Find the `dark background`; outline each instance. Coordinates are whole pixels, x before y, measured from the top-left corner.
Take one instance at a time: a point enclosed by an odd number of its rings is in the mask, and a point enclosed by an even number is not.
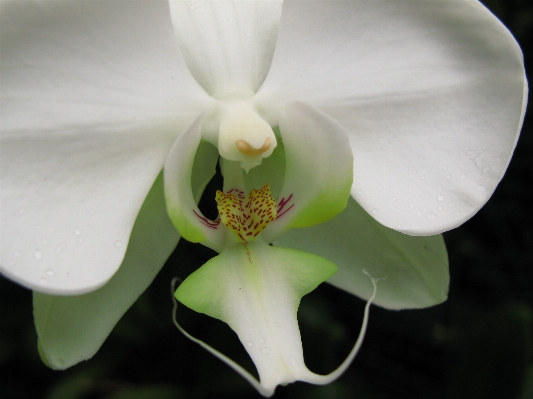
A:
[[[473,218],[462,226],[445,234],[450,260],[451,282],[449,298],[446,303],[426,310],[392,312],[375,307],[371,309],[370,323],[363,348],[349,370],[335,383],[321,388],[300,382],[277,389],[276,398],[344,398],[533,399],[533,164],[533,113],[530,106],[515,154],[506,175],[488,204]],[[48,369],[39,359],[33,322],[31,292],[0,277],[0,398],[89,399],[260,398],[258,394],[236,373],[178,332],[171,322],[170,280],[177,275],[184,277],[213,256],[202,247],[182,240],[175,253],[151,286],[121,320],[99,352],[93,359],[62,372]],[[364,303],[358,299],[324,284],[302,301],[299,316],[306,361],[311,370],[324,374],[337,367],[347,354],[358,334]],[[196,314],[181,306],[179,317],[181,323],[192,333],[228,354],[250,370],[255,369],[232,331],[220,322]],[[522,46],[528,72],[533,64],[533,4],[528,0],[488,0],[484,3],[505,23]]]

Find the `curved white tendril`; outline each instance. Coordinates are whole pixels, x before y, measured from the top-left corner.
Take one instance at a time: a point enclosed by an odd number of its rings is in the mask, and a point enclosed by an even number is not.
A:
[[[331,383],[342,375],[351,364],[358,353],[362,345],[365,336],[369,318],[369,308],[375,298],[377,291],[377,282],[382,278],[374,278],[363,268],[363,273],[367,275],[371,279],[373,286],[373,293],[365,305],[363,320],[358,338],[355,343],[354,346],[346,358],[336,370],[326,375],[319,375],[313,373],[313,377],[306,380],[308,382],[318,385],[325,385]]]
[[[176,277],[171,280],[171,294],[173,302],[173,322],[180,332],[192,341],[196,343],[225,363],[244,378],[246,380],[264,397],[272,397],[274,390],[263,387],[257,379],[237,363],[201,340],[192,336],[181,327],[177,321],[177,311],[178,303],[174,295],[176,281],[180,279]]]

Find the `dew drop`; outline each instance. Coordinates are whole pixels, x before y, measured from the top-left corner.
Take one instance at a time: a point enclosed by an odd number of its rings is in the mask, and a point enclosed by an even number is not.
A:
[[[417,211],[417,215],[420,216],[421,216],[422,212],[421,211]]]
[[[55,252],[57,254],[61,253],[66,246],[63,244],[61,244],[56,247]]]
[[[253,347],[253,342],[252,341],[248,341],[247,344],[247,345],[251,347],[252,345]]]
[[[486,189],[484,186],[480,185],[479,185],[475,187],[475,190],[479,192],[483,192],[487,190]]]
[[[76,235],[80,235],[81,234],[81,230],[78,228],[77,227],[74,231],[75,236]]]
[[[37,249],[37,250],[34,251],[34,258],[38,261],[40,261],[43,257],[43,252]]]
[[[397,199],[397,197],[395,196],[393,196],[393,201],[396,201]]]
[[[452,175],[451,174],[447,174],[446,177],[449,181],[452,177]]]
[[[443,210],[443,207],[441,206],[439,206],[438,210],[441,211]]]
[[[425,178],[424,174],[423,176],[422,174],[421,179],[424,180]]]
[[[453,207],[453,203],[449,203],[448,207],[452,208]]]
[[[122,245],[121,241],[118,240],[114,242],[115,247],[120,248]]]
[[[441,202],[439,201],[443,201],[444,197],[441,195],[438,196],[438,201]]]
[[[475,152],[473,150],[469,150],[467,151],[466,152],[467,155],[471,155]]]
[[[45,272],[47,275],[52,276],[54,275],[54,271],[51,269],[47,269]]]
[[[374,208],[373,210],[372,208],[372,213],[375,214],[377,214],[377,210]]]
[[[265,342],[265,338],[263,337],[261,337],[258,342],[260,344],[266,343]]]
[[[428,213],[427,215],[426,213],[426,217],[430,220],[434,220],[437,219],[438,216],[436,214],[432,213]]]
[[[270,350],[270,349],[266,347],[261,349],[261,353],[266,355],[269,354]]]
[[[194,4],[193,6],[192,4],[190,7],[191,10],[194,10],[195,8]]]

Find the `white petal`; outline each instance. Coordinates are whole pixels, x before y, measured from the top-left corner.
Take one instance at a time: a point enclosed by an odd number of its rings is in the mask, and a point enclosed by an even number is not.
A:
[[[284,3],[278,43],[270,72],[255,101],[267,120],[274,124],[285,101],[301,99],[330,115],[348,130],[354,155],[354,186],[352,194],[362,206],[380,222],[392,228],[412,234],[434,234],[457,226],[472,216],[488,199],[505,171],[516,142],[524,114],[527,89],[520,49],[507,29],[478,2],[458,0],[452,1],[379,0],[373,1],[320,1],[306,2],[289,0]]]
[[[134,221],[145,197],[162,167],[167,152],[178,133],[199,111],[200,104],[207,105],[207,96],[190,75],[177,50],[167,5],[162,2],[97,1],[93,2],[77,1],[39,2],[2,2],[1,19],[1,71],[2,75],[0,168],[1,216],[0,271],[12,279],[37,291],[55,294],[79,294],[96,289],[110,279],[122,262]]]
[[[169,216],[182,237],[192,242],[199,242],[217,251],[221,250],[225,233],[223,225],[205,218],[197,206],[197,202],[194,196],[198,191],[191,183],[191,177],[201,173],[207,173],[213,177],[218,157],[218,153],[215,147],[208,143],[201,141],[201,126],[202,116],[199,117],[181,133],[168,155],[165,165],[164,172],[165,194]]]
[[[170,7],[177,38],[184,57],[192,73],[203,88],[214,97],[219,98],[253,94],[264,80],[271,62],[276,41],[282,0],[250,1],[193,1],[170,0]]]
[[[329,220],[343,210],[349,197],[352,180],[352,156],[345,131],[334,121],[327,116],[303,103],[296,102],[285,105],[280,118],[280,129],[285,155],[285,176],[282,189],[277,200],[278,206],[277,218],[265,230],[262,236],[268,243],[288,229],[309,226]],[[274,182],[278,179],[273,175]]]
[[[34,310],[35,322],[39,340],[40,352],[43,359],[50,367],[57,369],[65,369],[83,360],[89,359],[96,353],[118,321],[152,281],[176,246],[179,236],[167,215],[166,206],[163,194],[163,180],[161,175],[156,181],[140,211],[132,231],[130,242],[123,262],[119,270],[104,287],[90,293],[78,296],[51,296],[34,292]]]
[[[2,130],[12,132],[35,130],[51,131],[61,128],[65,130],[83,126],[105,126],[144,123],[151,119],[178,119],[187,116],[189,121],[208,100],[207,96],[195,81],[184,63],[175,40],[167,2],[163,1],[37,1],[21,1],[2,2],[0,26],[2,89],[1,103],[2,117]]]
[[[366,270],[370,276],[379,280],[375,304],[391,309],[420,308],[431,306],[443,302],[447,297],[449,278],[447,253],[442,236],[414,237],[397,232],[379,224],[358,205],[354,200],[350,200],[346,209],[331,221],[313,227],[288,231],[274,243],[316,254],[334,262],[340,269],[328,282],[366,300],[373,294],[373,286],[362,270]]]

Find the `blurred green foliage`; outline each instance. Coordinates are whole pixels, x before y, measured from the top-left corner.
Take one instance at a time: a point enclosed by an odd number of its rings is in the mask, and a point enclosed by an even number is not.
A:
[[[445,234],[451,265],[451,287],[449,299],[445,304],[424,310],[393,312],[373,307],[371,313],[369,331],[359,356],[343,377],[330,386],[318,387],[298,383],[278,388],[276,398],[293,398],[426,399],[533,399],[532,326],[533,310],[533,115],[530,107],[515,154],[505,177],[491,200],[476,216],[461,227]],[[170,281],[174,276],[185,277],[213,255],[200,246],[181,241],[178,248],[154,283],[121,320],[98,354],[92,359],[63,372],[49,370],[39,359],[32,316],[31,292],[0,278],[0,397],[4,399],[26,398],[45,399],[150,399],[259,398],[258,394],[240,377],[226,366],[181,335],[172,325],[171,316]],[[343,360],[357,336],[364,304],[354,297],[325,285],[304,299],[299,315],[306,360],[311,370],[324,373],[332,370]],[[522,45],[528,70],[533,66],[533,4],[528,0],[486,0],[485,4],[504,22]],[[254,368],[233,332],[221,323],[193,313],[182,307],[179,316],[180,322],[192,333],[227,353],[250,370]]]

